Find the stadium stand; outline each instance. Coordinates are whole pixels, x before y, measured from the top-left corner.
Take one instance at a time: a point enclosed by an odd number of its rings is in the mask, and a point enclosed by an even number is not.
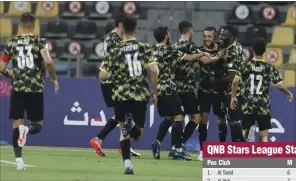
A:
[[[294,70],[285,70],[284,75],[284,80],[285,84],[289,87],[295,87],[296,85],[296,71]]]
[[[283,64],[283,53],[282,49],[278,48],[267,48],[267,50],[264,55],[264,59],[271,63],[277,67],[281,67]]]
[[[36,17],[40,19],[49,19],[56,18],[58,16],[59,10],[59,5],[58,1],[41,1],[37,3],[36,13]]]
[[[272,39],[270,43],[270,44],[267,45],[270,47],[284,47],[293,46],[294,42],[294,34],[293,29],[289,27],[284,27],[278,26],[276,27],[275,27],[272,35]]]
[[[0,15],[4,14],[4,2],[2,1],[0,1]]]
[[[105,2],[71,1],[67,2],[59,1],[37,2],[16,2],[0,1],[0,13],[7,17],[1,18],[0,37],[0,51],[3,50],[6,39],[18,33],[18,29],[19,17],[21,13],[28,11],[35,13],[39,20],[36,24],[38,34],[47,38],[52,45],[51,53],[55,60],[58,73],[62,76],[76,76],[77,71],[82,76],[93,76],[97,75],[97,68],[103,59],[101,43],[105,34],[113,28],[113,17],[120,12],[130,13],[139,18],[138,21],[138,31],[137,38],[142,41],[154,44],[155,42],[152,31],[155,27],[164,25],[169,26],[172,42],[178,39],[179,34],[177,27],[178,22],[184,20],[192,21],[194,28],[194,32],[193,41],[199,45],[202,45],[202,35],[203,29],[207,26],[212,26],[219,28],[223,25],[228,24],[232,24],[239,30],[240,34],[239,40],[242,44],[246,53],[245,60],[252,58],[252,52],[250,48],[253,38],[260,36],[267,40],[269,44],[268,52],[264,55],[267,60],[280,68],[292,70],[295,65],[295,58],[293,54],[295,43],[294,37],[296,24],[295,15],[295,6],[290,2],[279,1],[277,2],[242,1],[238,2],[210,2],[206,1],[200,2],[168,2],[164,1],[158,2],[138,2],[135,4],[131,2],[117,2],[119,1]],[[286,79],[295,74],[291,73],[287,73]],[[71,49],[68,47],[72,41]],[[79,42],[78,46],[74,42]],[[79,53],[79,57],[74,55]]]
[[[85,12],[84,8],[85,8],[84,2],[78,1],[69,1],[60,8],[61,10],[60,17],[63,18],[67,19],[74,18],[83,18],[85,16]]]
[[[286,15],[286,17],[285,22],[281,25],[283,26],[294,27],[295,29],[296,25],[296,7],[294,6],[290,6]]]
[[[0,38],[7,39],[7,38],[11,38],[12,34],[12,23],[10,19],[2,18],[4,19],[0,19]]]
[[[19,17],[22,13],[27,12],[31,12],[32,10],[31,6],[31,2],[25,1],[12,1],[8,3],[10,4],[9,5],[8,12],[4,15],[8,17],[12,17],[16,18]]]

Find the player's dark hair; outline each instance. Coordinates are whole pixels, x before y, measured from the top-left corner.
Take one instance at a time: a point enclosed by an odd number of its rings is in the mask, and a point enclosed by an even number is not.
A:
[[[193,29],[193,25],[188,21],[181,21],[178,26],[178,27],[180,34],[186,34],[192,27]]]
[[[125,33],[128,34],[134,33],[135,29],[136,31],[137,23],[137,19],[131,16],[126,16],[123,20],[123,28]]]
[[[207,27],[203,30],[206,31],[213,31],[215,34],[216,32],[217,31],[215,27]]]
[[[154,36],[157,42],[159,43],[163,41],[164,41],[165,38],[168,32],[168,27],[166,26],[164,27],[159,27],[154,30]]]
[[[263,56],[264,52],[265,54],[267,44],[265,40],[262,38],[256,38],[253,43],[252,48],[256,56]]]
[[[22,14],[20,18],[20,22],[23,24],[34,24],[36,19],[34,15],[33,14],[29,12],[26,12]]]
[[[220,29],[228,30],[231,34],[233,37],[233,39],[236,39],[238,35],[238,32],[236,28],[230,25],[225,25],[227,26],[224,26]]]
[[[120,23],[122,23],[124,19],[126,16],[124,13],[119,13],[121,14],[117,14],[115,17],[114,22],[115,27],[118,27]]]

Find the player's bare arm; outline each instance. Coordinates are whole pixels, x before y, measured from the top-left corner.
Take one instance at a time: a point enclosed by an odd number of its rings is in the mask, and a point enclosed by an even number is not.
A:
[[[226,51],[224,50],[226,49],[223,49],[219,51],[217,55],[217,56],[212,57],[208,56],[205,56],[199,59],[202,64],[210,64],[216,62],[220,60],[224,57]]]
[[[5,53],[3,53],[1,57],[0,66],[0,73],[5,76],[9,78],[13,77],[13,72],[12,70],[8,70],[7,67],[9,60],[10,62],[10,57]]]
[[[231,99],[231,109],[235,109],[237,107],[238,103],[236,96],[237,90],[239,85],[240,79],[240,77],[239,76],[235,76],[235,78],[233,80],[232,84]]]
[[[53,83],[55,87],[55,92],[57,93],[59,89],[59,85],[57,79],[57,78],[55,70],[54,63],[49,54],[49,53],[48,49],[45,48],[40,51],[42,57],[47,67],[47,69],[51,77]]]
[[[151,81],[152,85],[153,97],[154,104],[157,104],[157,92],[158,76],[159,70],[157,64],[153,62],[153,64],[152,62],[149,66],[149,68],[151,72]]]
[[[105,70],[104,68],[100,68],[99,78],[101,81],[105,81],[110,79],[112,75],[111,71],[110,73]]]
[[[205,56],[205,53],[201,52],[202,53],[192,54],[185,54],[183,58],[183,60],[188,61],[195,61]]]
[[[285,82],[281,82],[277,84],[276,87],[280,89],[279,90],[289,96],[288,97],[289,102],[292,102],[293,98],[293,94],[289,91],[287,87],[284,83]]]

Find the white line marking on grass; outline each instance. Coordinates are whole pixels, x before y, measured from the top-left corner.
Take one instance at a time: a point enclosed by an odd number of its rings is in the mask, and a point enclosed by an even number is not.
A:
[[[14,162],[9,161],[5,160],[0,160],[0,163],[5,163],[15,165],[17,164]],[[23,166],[28,167],[36,167],[33,165],[28,165],[26,164]]]

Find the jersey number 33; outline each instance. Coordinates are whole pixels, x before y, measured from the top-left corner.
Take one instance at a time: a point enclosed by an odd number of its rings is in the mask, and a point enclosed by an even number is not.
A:
[[[34,68],[34,57],[31,51],[32,51],[32,46],[17,46],[16,49],[18,51],[18,55],[17,59],[18,67],[21,69],[27,68],[31,69]]]

